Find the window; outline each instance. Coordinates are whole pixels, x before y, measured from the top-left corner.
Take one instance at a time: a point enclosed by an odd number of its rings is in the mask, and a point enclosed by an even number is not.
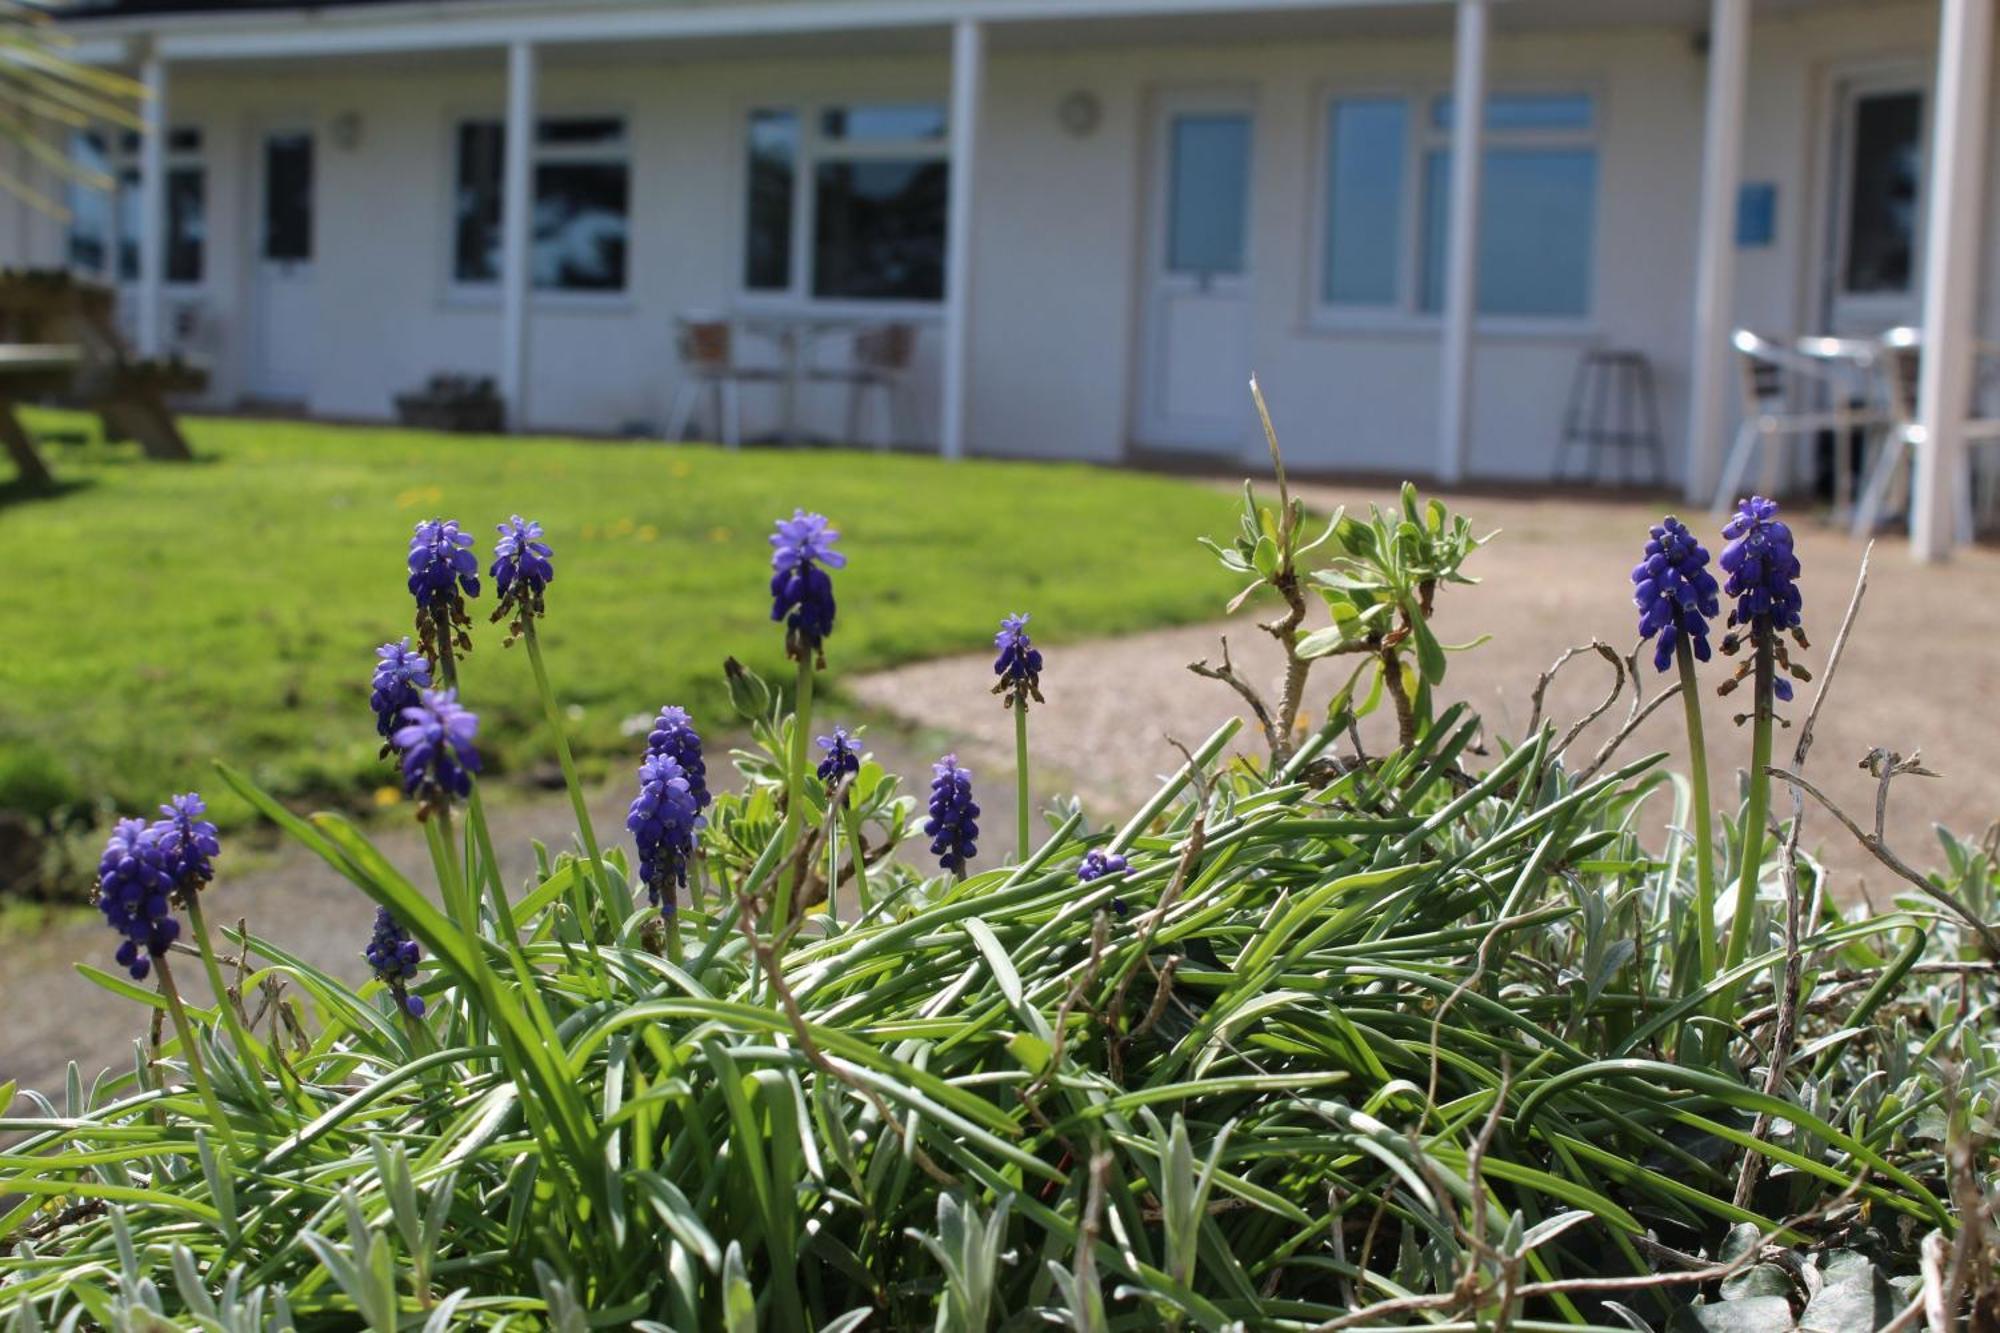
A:
[[[944,107],[929,103],[884,103],[755,109],[748,120],[743,281],[746,291],[832,300],[937,302],[943,294],[949,168]]]
[[[538,120],[530,165],[532,195],[530,273],[536,290],[587,293],[614,293],[626,290],[630,203],[629,148],[625,119],[615,116],[549,116]],[[456,126],[451,271],[455,285],[474,287],[496,284],[500,275],[505,129],[498,120],[467,120]]]
[[[140,135],[132,131],[123,132],[113,145],[103,134],[90,130],[76,135],[71,146],[72,160],[81,168],[111,180],[108,191],[80,181],[71,187],[68,247],[71,266],[91,276],[126,283],[138,281],[143,224],[139,167]],[[206,178],[201,131],[190,126],[169,129],[165,149],[165,199],[164,278],[171,285],[196,285],[202,281],[206,238]]]
[[[1435,315],[1443,306],[1453,110],[1449,95],[1419,102],[1403,96],[1335,97],[1327,109],[1320,299],[1331,310]],[[1598,167],[1594,100],[1582,93],[1503,93],[1490,96],[1485,107],[1476,304],[1481,315],[1535,319],[1579,319],[1590,315]]]

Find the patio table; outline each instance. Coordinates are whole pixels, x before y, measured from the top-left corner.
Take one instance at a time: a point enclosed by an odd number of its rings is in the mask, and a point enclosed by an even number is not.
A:
[[[771,341],[778,349],[782,363],[780,425],[776,438],[785,443],[798,443],[805,439],[799,420],[801,389],[807,363],[814,342],[831,333],[848,333],[879,321],[866,315],[825,313],[802,310],[758,310],[738,311],[735,321],[745,332]]]

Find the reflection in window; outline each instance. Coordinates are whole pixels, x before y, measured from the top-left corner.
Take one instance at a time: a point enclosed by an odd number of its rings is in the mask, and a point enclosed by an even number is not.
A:
[[[750,291],[788,290],[791,285],[792,231],[798,139],[798,115],[785,109],[752,111],[749,124],[744,285]]]
[[[498,280],[500,268],[503,155],[502,144],[504,131],[498,122],[465,122],[458,127],[453,206],[453,280],[459,283],[490,283]]]
[[[949,172],[943,161],[868,159],[849,162],[822,162],[816,172],[813,294],[820,298],[938,300],[943,294],[945,220]]]
[[[614,116],[543,117],[537,124],[531,162],[530,280],[537,290],[603,293],[623,291],[627,284],[630,190],[625,120]],[[473,286],[497,283],[501,268],[505,128],[499,120],[464,121],[457,127],[453,206],[452,279],[457,284]]]
[[[940,104],[912,103],[824,106],[804,109],[758,109],[749,118],[743,276],[745,290],[834,300],[937,301],[943,297],[950,167],[946,147],[946,112]],[[803,247],[807,273],[797,273],[791,257]]]
[[[540,289],[578,291],[619,291],[625,286],[627,235],[628,185],[626,164],[621,163],[553,163],[536,167],[535,198],[531,267],[534,285]]]
[[[1859,97],[1853,105],[1851,179],[1848,189],[1847,249],[1843,277],[1844,290],[1850,294],[1909,292],[1913,273],[1922,158],[1922,93],[1907,91]]]
[[[77,181],[69,188],[70,221],[67,246],[70,265],[87,274],[126,283],[139,280],[143,215],[139,165],[140,136],[130,130],[117,136],[118,152],[108,152],[103,135],[88,131],[72,138],[71,159],[79,168],[108,178],[108,187]],[[174,127],[168,130],[166,144],[164,281],[173,285],[195,285],[203,281],[206,238],[206,171],[201,159],[202,135],[197,127]]]

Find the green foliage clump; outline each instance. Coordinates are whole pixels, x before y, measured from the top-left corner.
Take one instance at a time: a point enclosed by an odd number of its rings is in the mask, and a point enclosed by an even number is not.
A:
[[[242,983],[136,1061],[0,1127],[23,1137],[0,1162],[0,1316],[16,1328],[526,1327],[756,1330],[1453,1327],[1836,1328],[1851,1312],[1990,1298],[1987,1243],[2000,1056],[1982,1033],[2000,990],[1962,919],[1923,895],[1850,922],[1824,901],[1811,860],[1772,857],[1768,830],[1731,826],[1718,849],[1757,859],[1744,963],[1705,970],[1685,848],[1648,849],[1662,812],[1686,828],[1686,790],[1650,757],[1576,759],[1551,727],[1503,742],[1463,704],[1435,704],[1443,663],[1425,646],[1432,599],[1477,545],[1456,519],[1408,492],[1399,511],[1337,522],[1312,545],[1287,500],[1272,518],[1250,498],[1246,540],[1221,557],[1285,605],[1273,625],[1289,670],[1359,644],[1357,672],[1320,726],[1265,708],[1266,760],[1228,760],[1235,722],[1209,737],[1141,809],[1109,829],[1059,808],[1028,858],[966,877],[928,876],[900,854],[914,806],[894,778],[867,764],[846,793],[787,775],[794,719],[748,668],[732,671],[728,693],[753,730],[740,791],[715,796],[686,904],[665,917],[639,904],[619,857],[544,853],[527,884],[501,884],[481,815],[429,824],[439,884],[420,890],[335,813],[301,818],[232,770],[230,788],[393,914],[425,948],[419,1019],[379,982],[351,990],[262,936],[218,941],[243,957]],[[1956,843],[1932,893],[1981,913],[1996,900],[1994,858]],[[1371,698],[1398,694],[1399,744],[1378,756],[1352,745],[1349,723]],[[1335,634],[1288,618],[1306,589],[1320,590]],[[1080,883],[1077,865],[1092,849],[1122,855],[1126,869]],[[774,912],[781,875],[831,911]],[[173,998],[85,968],[146,1012]],[[809,832],[789,860],[779,831],[789,804]],[[1800,1004],[1781,1003],[1787,966],[1798,969]],[[868,615],[866,599],[847,599],[843,633]]]

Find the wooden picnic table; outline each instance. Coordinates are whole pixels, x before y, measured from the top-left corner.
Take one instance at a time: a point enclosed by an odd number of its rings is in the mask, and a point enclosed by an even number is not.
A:
[[[0,344],[0,442],[13,462],[21,479],[31,485],[46,486],[53,480],[31,437],[16,415],[16,400],[37,398],[64,391],[73,382],[83,362],[83,350],[74,344]]]
[[[165,400],[170,393],[197,392],[208,385],[207,370],[179,358],[151,359],[133,356],[118,331],[115,318],[116,298],[112,289],[59,270],[8,270],[0,270],[0,348],[12,351],[11,359],[0,361],[0,391],[7,403],[0,431],[7,435],[7,450],[24,475],[47,481],[48,473],[12,409],[22,400],[47,399],[98,412],[108,440],[134,439],[150,458],[185,462],[193,456]]]

